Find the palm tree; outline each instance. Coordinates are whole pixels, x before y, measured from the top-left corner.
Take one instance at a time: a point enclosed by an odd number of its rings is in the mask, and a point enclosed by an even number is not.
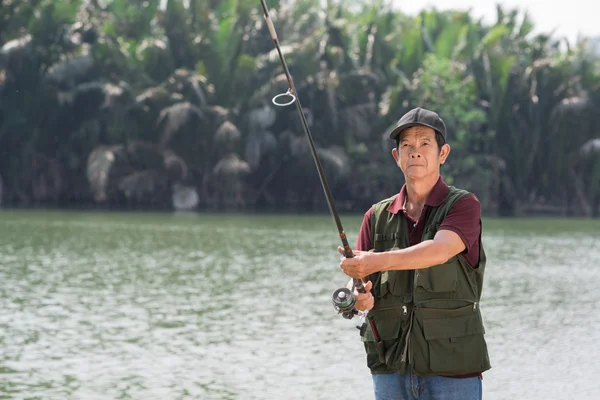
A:
[[[327,208],[296,108],[275,108],[270,99],[288,88],[258,2],[231,0],[169,0],[163,9],[160,1],[90,1],[44,0],[34,3],[12,2],[0,5],[0,148],[12,150],[0,164],[6,202],[101,202],[186,208]],[[598,56],[588,52],[585,42],[565,49],[565,42],[548,34],[533,35],[533,25],[526,14],[497,7],[497,20],[488,26],[465,11],[428,9],[411,18],[393,9],[388,1],[339,2],[314,0],[280,1],[268,1],[276,28],[330,184],[341,209],[363,211],[373,200],[396,192],[402,181],[388,154],[392,145],[385,133],[406,110],[418,105],[439,110],[448,124],[453,152],[452,161],[444,167],[444,177],[476,192],[487,210],[510,215],[541,208],[582,215],[599,215],[597,108],[600,103]]]

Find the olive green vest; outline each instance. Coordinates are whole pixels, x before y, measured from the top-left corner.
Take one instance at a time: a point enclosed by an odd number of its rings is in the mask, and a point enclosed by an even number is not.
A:
[[[462,255],[454,256],[444,264],[414,271],[392,271],[372,274],[367,278],[373,282],[372,293],[375,299],[374,307],[368,315],[374,319],[379,334],[385,345],[385,364],[381,363],[375,350],[372,332],[368,329],[363,339],[367,355],[367,364],[372,373],[406,372],[411,367],[418,375],[425,376],[441,375],[448,376],[482,372],[491,368],[484,333],[484,328],[479,307],[486,261],[480,235],[480,259],[478,268],[472,268]],[[393,214],[386,209],[397,195],[395,195],[372,206],[371,226],[373,251],[380,252],[409,247],[409,241],[406,216],[401,212]],[[450,186],[449,194],[439,207],[431,207],[426,218],[422,241],[433,239],[440,225],[456,200],[469,192]]]

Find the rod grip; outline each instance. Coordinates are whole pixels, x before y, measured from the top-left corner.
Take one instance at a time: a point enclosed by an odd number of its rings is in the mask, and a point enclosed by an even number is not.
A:
[[[365,290],[363,281],[360,279],[353,279],[353,283],[358,293],[366,293],[366,290]]]
[[[277,41],[277,34],[276,32],[270,16],[268,12],[268,10],[265,14],[265,16],[266,22],[270,32],[271,36],[274,41]]]
[[[352,250],[349,245],[346,235],[344,231],[341,231],[339,234],[344,250],[346,259],[347,258],[353,258],[354,256]]]
[[[353,258],[354,256],[353,252],[348,243],[346,235],[344,231],[340,231],[340,237],[342,242],[346,258]],[[353,279],[353,284],[356,289],[358,293],[366,293],[366,290],[365,290],[363,281],[360,279]]]

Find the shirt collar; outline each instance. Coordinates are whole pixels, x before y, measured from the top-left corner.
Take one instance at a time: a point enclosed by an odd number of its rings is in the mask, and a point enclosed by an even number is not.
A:
[[[447,184],[443,181],[442,177],[440,176],[437,181],[427,199],[425,205],[433,207],[436,207],[442,204],[449,192],[449,188]],[[400,211],[404,211],[406,203],[407,198],[406,187],[405,183],[400,190],[399,194],[390,204],[386,210],[391,213],[396,214]]]

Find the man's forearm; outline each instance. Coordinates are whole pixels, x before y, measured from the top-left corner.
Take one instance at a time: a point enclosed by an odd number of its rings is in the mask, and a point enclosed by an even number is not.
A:
[[[381,271],[392,270],[412,270],[421,269],[444,263],[452,257],[449,246],[444,243],[440,243],[433,240],[428,240],[408,248],[372,254],[377,257],[377,262],[381,267]]]

